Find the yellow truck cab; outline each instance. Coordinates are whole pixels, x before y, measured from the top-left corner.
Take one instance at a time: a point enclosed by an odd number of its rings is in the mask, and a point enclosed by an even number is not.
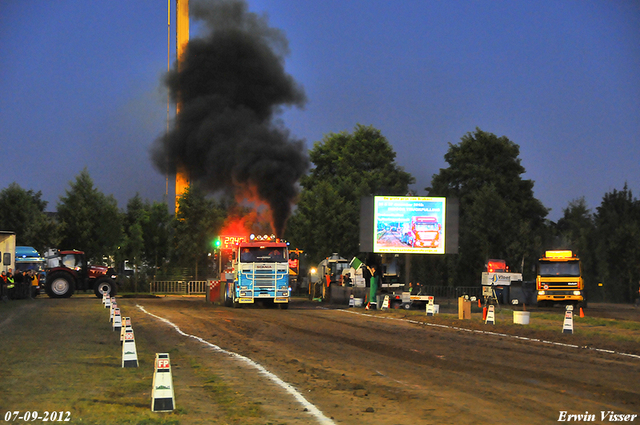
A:
[[[538,306],[551,306],[556,303],[579,305],[586,307],[586,299],[580,259],[570,250],[553,250],[546,251],[543,257],[539,259],[537,270],[536,285]]]

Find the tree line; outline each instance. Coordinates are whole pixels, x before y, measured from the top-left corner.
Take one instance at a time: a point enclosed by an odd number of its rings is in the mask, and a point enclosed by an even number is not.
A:
[[[535,280],[535,265],[546,249],[570,249],[581,258],[588,296],[591,300],[604,300],[613,302],[632,301],[637,294],[640,277],[640,203],[627,186],[604,195],[600,206],[593,212],[588,209],[584,197],[570,201],[557,223],[547,219],[549,211],[533,194],[534,182],[525,178],[518,145],[507,138],[477,129],[464,135],[458,144],[450,144],[444,158],[448,166],[432,176],[431,186],[424,188],[429,196],[443,196],[459,199],[459,253],[455,255],[412,255],[409,280],[427,285],[462,286],[478,286],[485,262],[491,258],[505,259],[512,271],[522,272],[525,280]],[[376,128],[357,125],[352,133],[328,134],[311,149],[310,158],[314,167],[300,181],[302,189],[296,211],[288,226],[288,238],[305,252],[312,265],[335,252],[349,259],[356,256],[365,261],[366,253],[358,253],[360,201],[363,197],[379,195],[398,196],[410,194],[409,186],[416,180],[395,162],[395,153],[386,138]]]
[[[626,185],[605,194],[595,211],[589,210],[583,197],[570,200],[558,222],[547,219],[549,211],[533,194],[534,182],[525,178],[518,145],[507,138],[477,129],[464,135],[458,144],[450,144],[444,158],[447,166],[433,176],[426,195],[457,198],[460,204],[459,253],[455,255],[412,255],[410,280],[424,285],[477,286],[487,258],[503,258],[513,271],[522,272],[525,280],[535,280],[535,264],[546,249],[571,249],[581,258],[588,297],[593,300],[628,302],[634,299],[640,278],[640,202]],[[170,215],[167,202],[147,202],[137,195],[128,201],[125,209],[119,209],[115,198],[99,192],[85,168],[57,203],[55,214],[48,214],[41,194],[12,183],[0,192],[0,229],[16,231],[18,245],[32,246],[39,250],[49,247],[84,250],[91,261],[121,264],[127,260],[148,279],[152,274],[168,279],[186,276],[204,278],[213,274],[214,241],[228,215],[242,215],[241,208],[232,197],[212,198],[193,185],[179,200],[178,215]],[[413,194],[408,188],[416,179],[396,163],[393,147],[379,130],[371,126],[356,125],[352,132],[331,133],[315,143],[308,153],[313,168],[300,180],[300,194],[284,235],[292,245],[305,251],[303,262],[313,265],[335,252],[346,258],[358,257],[365,260],[368,253],[359,252],[360,201],[363,197],[379,195],[398,196]]]
[[[130,265],[134,274],[131,280],[132,290],[144,289],[136,284],[147,282],[154,276],[160,279],[203,279],[207,277],[211,264],[212,242],[218,233],[229,208],[224,202],[210,199],[196,187],[189,188],[179,200],[179,214],[175,216],[170,215],[167,202],[146,202],[137,194],[128,201],[125,210],[120,210],[114,197],[105,195],[96,188],[88,172],[85,168],[70,185],[57,204],[55,213],[46,213],[47,202],[42,200],[42,192],[24,189],[14,182],[0,192],[0,229],[15,231],[17,245],[31,246],[42,253],[49,248],[84,250],[87,260],[94,264],[107,264],[124,273],[125,263]]]

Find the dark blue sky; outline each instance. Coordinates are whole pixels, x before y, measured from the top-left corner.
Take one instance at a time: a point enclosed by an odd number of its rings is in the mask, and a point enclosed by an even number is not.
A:
[[[422,195],[434,174],[446,165],[443,157],[449,145],[477,127],[518,143],[526,178],[535,180],[535,195],[551,210],[550,219],[557,220],[569,201],[584,196],[592,210],[599,205],[604,194],[627,183],[637,197],[640,193],[640,1],[512,1],[248,0],[250,11],[268,14],[270,25],[285,32],[291,52],[286,61],[287,71],[304,87],[309,101],[304,109],[285,110],[282,118],[294,137],[305,139],[309,147],[329,132],[352,131],[356,123],[378,127],[397,151],[397,162],[418,180],[414,187]],[[64,1],[32,0],[0,2],[0,190],[15,181],[24,188],[42,192],[51,211],[79,172],[86,166],[99,190],[114,195],[122,209],[136,192],[148,200],[161,200],[165,192],[165,177],[154,170],[149,159],[149,145],[166,130],[167,97],[161,79],[167,68],[167,1]],[[175,34],[171,34],[171,61],[173,65]],[[197,24],[192,23],[192,37],[197,36]],[[172,10],[170,23],[174,31],[175,14]]]

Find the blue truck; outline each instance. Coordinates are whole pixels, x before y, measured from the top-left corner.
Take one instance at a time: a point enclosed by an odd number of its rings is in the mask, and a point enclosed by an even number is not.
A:
[[[15,265],[16,269],[25,272],[30,269],[35,271],[39,273],[44,271],[45,267],[45,258],[40,255],[33,247],[23,246],[16,246],[15,259]]]
[[[281,309],[288,309],[290,297],[289,286],[289,277],[288,248],[287,243],[272,236],[258,236],[252,235],[249,240],[237,243],[233,250],[232,259],[233,281],[228,283],[223,293],[223,302],[226,306],[233,307],[260,302],[268,306],[277,306]]]
[[[38,278],[37,285],[33,283],[31,290],[31,296],[34,297],[38,295],[42,292],[44,283],[45,273],[44,274],[46,260],[33,247],[25,246],[16,246],[15,251],[15,269],[25,273],[29,270],[33,270]]]

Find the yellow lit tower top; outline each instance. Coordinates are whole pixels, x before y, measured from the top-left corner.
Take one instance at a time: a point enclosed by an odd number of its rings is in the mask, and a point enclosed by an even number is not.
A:
[[[176,0],[176,51],[178,68],[179,73],[184,60],[184,54],[189,38],[189,4],[188,0]],[[178,208],[178,199],[185,191],[189,187],[190,181],[188,171],[183,163],[178,163],[176,171],[175,192],[175,211],[177,214]],[[180,113],[182,102],[179,94],[176,109],[176,114]]]

